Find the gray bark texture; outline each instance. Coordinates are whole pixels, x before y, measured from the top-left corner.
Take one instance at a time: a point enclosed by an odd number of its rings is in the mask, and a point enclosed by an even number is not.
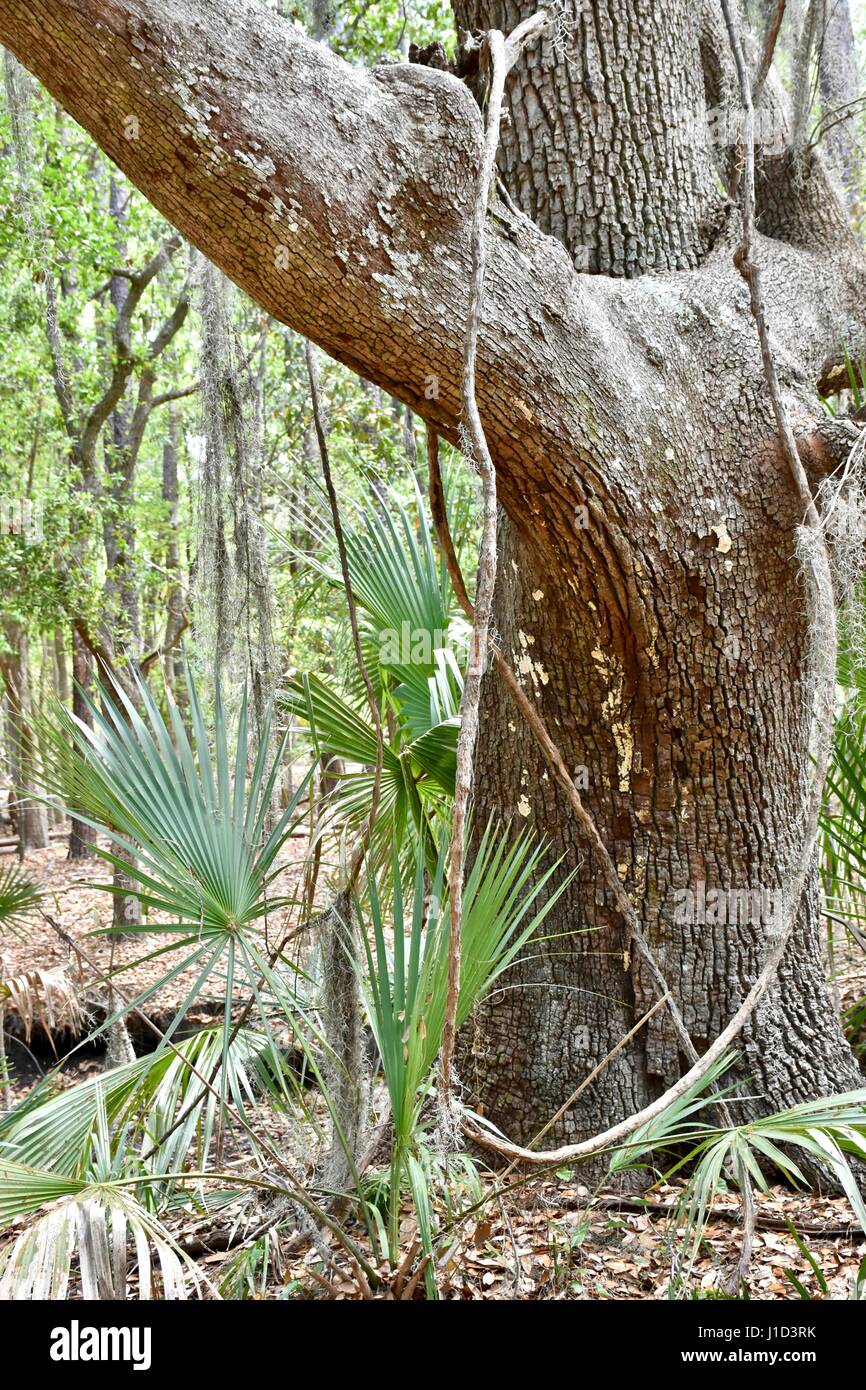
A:
[[[679,921],[676,892],[777,893],[798,856],[806,782],[810,697],[803,683],[808,621],[793,540],[800,513],[771,417],[747,290],[733,263],[740,222],[723,189],[735,164],[735,143],[714,147],[706,118],[733,90],[727,42],[717,5],[664,0],[595,0],[569,32],[529,50],[509,80],[500,167],[516,209],[500,201],[489,216],[487,288],[478,351],[478,405],[497,473],[502,512],[495,624],[500,642],[572,767],[700,1052],[731,1016],[764,962],[771,922]],[[481,116],[466,85],[447,72],[400,64],[364,72],[350,67],[251,0],[0,0],[0,35],[166,216],[268,311],[404,403],[454,442],[460,415],[460,360],[468,299],[471,204],[481,147]],[[526,1142],[653,1000],[589,850],[493,669],[485,676],[476,777],[476,821],[500,810],[544,835],[575,877],[525,961],[483,1012],[463,1058],[463,1078],[512,1138]],[[812,463],[827,468],[826,451],[810,445],[819,418],[818,385],[864,301],[864,260],[819,158],[768,144],[759,150],[758,207],[768,318],[787,405]],[[821,967],[816,876],[776,985],[744,1037],[742,1073],[752,1078],[743,1115],[860,1083],[830,1004]],[[682,1069],[673,1029],[661,1010],[563,1120],[554,1139],[583,1138],[653,1099]],[[459,25],[510,29],[534,9],[522,0],[456,0]]]
[[[847,205],[854,216],[861,217],[864,191],[864,162],[862,145],[858,133],[861,129],[862,102],[866,96],[866,79],[857,54],[850,8],[848,0],[821,0],[823,22],[818,42],[818,61],[822,114],[829,128],[823,143],[832,166],[842,182]]]

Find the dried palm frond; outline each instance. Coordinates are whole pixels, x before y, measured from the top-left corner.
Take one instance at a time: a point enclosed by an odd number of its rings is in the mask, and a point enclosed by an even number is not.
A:
[[[63,968],[46,969],[35,967],[21,975],[0,980],[0,1013],[16,1018],[23,1030],[25,1040],[29,1041],[35,1024],[39,1026],[51,1041],[61,1031],[79,1032],[84,1019],[84,1014],[76,987]]]
[[[157,1294],[166,1299],[183,1300],[193,1291],[200,1295],[204,1285],[218,1296],[161,1224],[137,1202],[128,1189],[108,1183],[89,1184],[0,1160],[0,1220],[51,1204],[42,1216],[19,1235],[15,1243],[0,1254],[0,1300],[65,1300],[71,1276],[76,1268],[84,1300],[126,1300],[131,1289],[127,1247],[131,1239],[135,1250],[138,1298],[147,1301]]]

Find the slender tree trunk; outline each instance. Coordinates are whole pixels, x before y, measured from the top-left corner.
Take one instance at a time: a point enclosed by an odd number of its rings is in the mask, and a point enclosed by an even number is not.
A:
[[[131,446],[131,409],[128,394],[124,393],[110,416],[105,454],[103,536],[106,564],[102,629],[103,642],[114,658],[121,673],[126,674],[141,645],[139,593],[135,568],[135,497],[134,488],[136,453]],[[121,928],[141,925],[142,919],[141,903],[126,890],[134,886],[134,879],[116,864],[113,871],[112,925]],[[127,252],[124,191],[116,179],[109,179],[109,213],[115,229],[117,263],[124,264]],[[112,343],[116,353],[118,327],[121,322],[129,292],[129,282],[124,276],[113,275],[110,284],[110,296],[113,315]],[[118,850],[118,857],[126,860],[127,856]]]
[[[28,636],[22,624],[7,619],[4,623],[4,636],[7,650],[0,658],[0,669],[6,693],[6,736],[11,785],[11,799],[19,843],[19,853],[23,856],[28,850],[45,848],[49,843],[47,808],[33,797],[38,751],[38,745],[33,726],[33,708]]]
[[[56,654],[53,637],[43,632],[41,640],[41,652],[39,694],[37,703],[38,725],[38,738],[40,758],[44,760],[46,750],[43,731],[44,727],[43,722],[49,698],[56,695],[58,687],[56,663]],[[55,795],[46,807],[46,812],[50,830],[60,828],[65,822],[65,812],[59,799]]]
[[[70,690],[67,654],[63,628],[56,628],[53,639],[55,678],[55,686],[58,700],[64,705],[68,703],[70,698]]]
[[[818,54],[818,60],[822,113],[828,128],[824,141],[830,164],[840,179],[848,207],[856,219],[861,219],[866,171],[861,139],[863,113],[861,103],[866,94],[866,76],[858,60],[850,9],[849,0],[823,0],[824,20]]]
[[[72,635],[72,676],[73,682],[72,713],[78,719],[92,728],[92,719],[84,695],[92,693],[93,679],[93,660],[79,633],[73,628]],[[71,820],[68,856],[70,860],[85,860],[92,857],[96,834],[92,827],[73,816]]]
[[[165,560],[168,589],[166,600],[166,636],[179,628],[184,607],[181,580],[181,566],[178,536],[179,515],[178,504],[178,419],[175,411],[170,409],[166,436],[163,444],[162,465],[162,499],[167,509],[167,536]],[[176,700],[183,703],[182,658],[174,645],[165,651],[163,659],[165,679]]]

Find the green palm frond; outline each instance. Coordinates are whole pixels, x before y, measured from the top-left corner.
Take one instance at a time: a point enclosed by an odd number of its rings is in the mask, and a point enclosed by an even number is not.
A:
[[[242,1114],[257,1095],[268,1094],[277,1102],[284,1098],[284,1076],[274,1074],[268,1035],[243,1028],[226,1046],[221,1025],[204,1029],[177,1044],[177,1054],[165,1047],[53,1094],[46,1084],[0,1119],[0,1157],[84,1181],[103,1111],[113,1134],[130,1150],[137,1148],[141,1156],[153,1153],[144,1168],[149,1173],[181,1171],[193,1144],[198,1166],[207,1166],[218,1126],[226,1117],[215,1091]],[[177,1130],[173,1125],[184,1111],[190,1111]]]
[[[768,1189],[765,1167],[775,1168],[796,1186],[807,1187],[809,1183],[795,1154],[798,1150],[812,1167],[825,1168],[845,1193],[860,1225],[866,1234],[866,1203],[848,1158],[866,1159],[866,1088],[815,1100],[731,1128],[719,1128],[693,1118],[713,1102],[712,1090],[737,1057],[729,1053],[677,1103],[636,1134],[614,1157],[610,1168],[617,1173],[652,1152],[688,1145],[688,1149],[666,1176],[687,1167],[691,1174],[673,1215],[674,1227],[680,1230],[687,1249],[685,1278],[694,1263],[708,1217],[725,1178],[742,1186],[746,1178],[762,1192]]]
[[[378,858],[389,856],[392,845],[403,846],[409,826],[427,843],[435,832],[436,821],[453,796],[456,767],[456,748],[459,725],[455,715],[446,716],[413,739],[400,737],[396,745],[384,742],[379,804],[373,846]],[[307,723],[317,756],[337,756],[350,765],[335,775],[336,787],[331,796],[321,830],[346,827],[356,832],[369,815],[373,785],[372,767],[376,758],[376,735],[371,723],[326,683],[310,675],[292,679],[278,698],[285,709]],[[439,711],[432,698],[427,707]]]
[[[439,686],[443,680],[451,687],[446,699],[446,717],[455,712],[462,680],[461,670],[469,627],[456,605],[448,572],[435,548],[422,498],[417,491],[412,515],[394,494],[389,495],[387,507],[362,510],[355,524],[343,523],[353,595],[358,612],[366,664],[384,697],[387,691],[410,739],[431,726],[431,679]],[[343,580],[328,527],[321,523],[320,545],[313,554],[289,547],[295,559],[334,588],[343,589]],[[364,697],[357,671],[350,673],[350,693],[359,706]],[[443,653],[447,653],[447,665],[443,666]]]
[[[405,903],[400,869],[395,860],[386,913],[375,875],[371,872],[368,885],[369,914],[363,930],[366,965],[363,983],[371,1027],[379,1050],[395,1128],[390,1205],[392,1223],[390,1247],[394,1257],[401,1174],[413,1193],[426,1254],[432,1254],[431,1215],[426,1197],[417,1128],[421,1109],[432,1088],[434,1066],[441,1047],[447,997],[449,914],[445,873],[449,838],[443,834],[429,883],[425,855],[418,853],[411,900]],[[568,878],[554,888],[550,882],[559,862],[544,865],[546,850],[527,833],[517,837],[490,822],[482,836],[464,889],[460,988],[456,1021],[460,1027],[513,961],[567,886]]]
[[[447,631],[453,599],[447,571],[435,549],[425,507],[417,492],[412,516],[393,491],[388,496],[387,508],[361,508],[354,523],[344,518],[343,527],[353,592],[356,603],[369,622],[371,631],[401,634],[404,622],[413,634]],[[339,591],[344,587],[330,524],[308,516],[304,526],[318,531],[314,551],[300,551],[282,538],[296,560]]]
[[[445,874],[448,840],[441,838],[436,869],[429,892],[425,885],[426,862],[418,856],[412,901],[406,908],[396,867],[393,876],[393,921],[385,921],[374,876],[369,879],[370,915],[366,937],[367,980],[371,1025],[381,1053],[395,1120],[403,1133],[409,1135],[422,1084],[429,1075],[440,1049],[447,991],[449,915]],[[542,868],[546,850],[526,833],[516,838],[490,823],[484,832],[464,888],[461,980],[458,1007],[459,1027],[510,964],[560,896],[569,880],[544,893],[559,861]]]
[[[229,747],[227,721],[217,690],[213,754],[209,742],[195,685],[187,674],[187,695],[193,730],[191,741],[174,703],[170,703],[170,729],[145,681],[136,680],[136,705],[120,686],[101,691],[99,705],[84,694],[93,723],[92,729],[61,706],[55,706],[55,722],[46,729],[47,756],[46,786],[61,795],[70,811],[96,829],[106,831],[115,847],[139,861],[136,870],[123,865],[139,886],[131,890],[144,907],[165,912],[179,924],[194,924],[201,933],[232,931],[258,919],[265,912],[265,891],[279,871],[276,861],[305,786],[304,782],[270,830],[271,801],[285,744],[268,760],[269,719],[247,779],[251,753],[246,695],[242,702],[234,750]],[[117,852],[101,850],[104,857],[117,864]]]
[[[815,1165],[826,1168],[844,1190],[859,1223],[866,1234],[866,1206],[847,1156],[866,1157],[866,1090],[858,1090],[794,1107],[729,1130],[721,1130],[707,1136],[691,1153],[690,1160],[699,1159],[682,1199],[676,1219],[691,1247],[691,1261],[696,1255],[708,1214],[716,1196],[722,1176],[726,1173],[741,1185],[746,1173],[758,1189],[766,1192],[768,1185],[762,1165],[769,1163],[793,1183],[807,1187],[808,1182],[790,1150],[799,1150]]]
[[[36,908],[42,897],[42,891],[18,865],[10,865],[0,869],[0,932],[4,929],[19,933],[25,924],[28,914]]]
[[[280,692],[279,701],[285,709],[308,723],[312,742],[318,755],[327,753],[358,764],[372,765],[376,758],[376,733],[369,719],[357,711],[348,700],[342,697],[326,682],[313,675],[303,675],[288,680],[285,691]],[[399,778],[399,757],[387,745],[383,751],[383,773]]]
[[[125,936],[155,937],[160,945],[145,958],[151,961],[170,951],[175,963],[100,1025],[99,1033],[188,970],[194,977],[166,1035],[173,1036],[196,998],[214,986],[223,996],[223,1085],[230,1075],[229,1041],[234,1007],[248,1007],[253,1022],[269,1039],[269,1057],[275,1077],[283,1070],[273,1026],[275,1014],[301,1047],[314,1046],[317,1030],[305,1004],[306,983],[298,966],[288,959],[271,961],[269,931],[279,933],[293,900],[273,893],[272,886],[281,869],[280,856],[309,779],[303,779],[285,809],[274,817],[272,810],[285,741],[269,756],[270,716],[266,721],[257,749],[251,745],[246,696],[242,701],[234,740],[229,739],[228,720],[217,689],[211,746],[194,682],[187,673],[187,698],[192,734],[188,735],[177,708],[170,701],[168,724],[144,681],[136,681],[134,702],[119,686],[88,703],[93,729],[61,707],[44,733],[46,781],[75,815],[109,835],[110,847],[99,852],[133,879],[132,893],[147,911],[164,913],[169,921],[122,926]],[[294,972],[296,988],[291,990],[288,972]]]
[[[852,709],[843,711],[837,723],[821,821],[822,851],[822,871],[826,898],[830,910],[855,922],[866,920],[866,759],[866,702],[858,701]]]
[[[468,626],[455,601],[448,571],[436,548],[422,497],[415,485],[415,505],[411,511],[392,493],[383,505],[359,510],[354,522],[344,522],[349,571],[358,616],[365,662],[379,696],[382,724],[386,731],[379,802],[373,847],[378,863],[387,862],[395,844],[402,859],[414,851],[410,841],[421,841],[433,869],[436,841],[454,791],[458,718]],[[278,698],[285,709],[307,724],[316,753],[348,762],[329,801],[324,829],[357,830],[369,813],[377,744],[360,675],[353,664],[344,689],[306,674],[293,678]],[[307,515],[303,528],[318,542],[312,554],[289,546],[295,559],[333,588],[343,590],[343,577],[336,558],[330,524]],[[452,472],[446,485],[446,502],[466,511]]]

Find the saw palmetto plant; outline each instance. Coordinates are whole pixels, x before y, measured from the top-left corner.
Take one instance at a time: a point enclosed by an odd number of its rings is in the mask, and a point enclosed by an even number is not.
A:
[[[42,891],[21,868],[15,865],[8,865],[0,869],[0,930],[19,931],[25,926],[29,916],[38,905],[42,896]]]
[[[704,1117],[716,1098],[719,1087],[732,1104],[736,1093],[724,1090],[724,1077],[737,1060],[734,1054],[721,1057],[709,1071],[708,1076],[613,1154],[610,1169],[612,1176],[659,1159],[666,1178],[685,1173],[686,1181],[671,1216],[672,1226],[682,1239],[683,1256],[679,1269],[678,1287],[686,1287],[714,1202],[726,1183],[742,1188],[745,1178],[761,1192],[769,1189],[768,1172],[780,1173],[796,1188],[808,1189],[816,1171],[823,1171],[832,1184],[845,1192],[860,1226],[866,1235],[866,1207],[857,1170],[866,1156],[866,1088],[807,1102],[732,1127],[719,1127]],[[664,1154],[676,1154],[674,1163],[663,1166]]]
[[[401,1187],[408,1186],[413,1198],[424,1256],[432,1262],[434,1217],[432,1213],[422,1115],[435,1097],[433,1071],[441,1047],[448,983],[448,897],[445,879],[447,840],[442,837],[432,880],[427,877],[425,856],[419,851],[410,899],[404,902],[400,868],[395,859],[387,914],[383,909],[375,876],[369,878],[369,914],[364,923],[364,944],[367,968],[363,980],[371,1026],[381,1060],[394,1130],[390,1177],[388,1245],[392,1261],[397,1258]],[[544,847],[527,834],[514,836],[504,827],[487,824],[464,889],[461,974],[457,1018],[460,1027],[510,967],[566,887],[568,876],[553,886],[557,863],[549,861]],[[434,1292],[432,1266],[428,1264],[428,1292]]]
[[[180,1171],[191,1152],[198,1167],[209,1165],[222,1118],[221,1096],[241,1113],[264,1094],[279,1104],[284,1096],[285,1080],[275,1076],[269,1062],[270,1044],[266,1034],[241,1028],[226,1049],[221,1026],[202,1029],[176,1045],[176,1051],[163,1047],[55,1093],[50,1077],[26,1101],[0,1120],[0,1153],[25,1165],[46,1168],[58,1175],[81,1178],[86,1175],[93,1139],[102,1111],[114,1135],[123,1134],[124,1147],[139,1160],[143,1172],[153,1175]],[[178,1114],[184,1114],[183,1122],[175,1128]],[[226,1076],[221,1075],[225,1056]]]
[[[161,941],[149,958],[173,954],[172,967],[121,1007],[118,1014],[139,1006],[184,971],[194,970],[194,980],[178,1010],[171,1031],[175,1031],[206,986],[216,986],[225,1003],[223,1073],[227,1078],[232,1012],[241,1000],[270,1037],[270,1012],[289,1008],[290,1024],[303,1012],[301,975],[272,948],[279,945],[294,900],[273,888],[282,868],[280,856],[307,785],[302,780],[287,805],[274,816],[273,806],[285,740],[271,753],[269,719],[256,748],[252,747],[246,698],[242,699],[234,740],[230,742],[228,716],[216,691],[213,740],[208,736],[195,684],[188,672],[186,688],[191,736],[173,703],[167,723],[146,683],[137,681],[135,703],[121,687],[102,691],[100,702],[87,701],[93,728],[59,706],[46,738],[47,783],[77,817],[108,836],[109,846],[96,852],[132,879],[132,887],[120,890],[137,898],[146,915],[141,926],[123,926],[124,934]],[[271,1043],[276,1075],[280,1073],[279,1054]]]
[[[344,525],[352,594],[357,608],[365,661],[377,691],[386,738],[375,840],[378,856],[387,860],[392,842],[402,845],[410,832],[419,833],[435,864],[435,850],[431,850],[453,794],[459,706],[467,637],[467,624],[455,601],[449,576],[435,547],[424,507],[418,493],[411,511],[392,493],[376,507],[361,508],[355,523]],[[330,805],[329,823],[358,827],[369,809],[377,742],[359,676],[352,666],[342,684],[303,674],[290,679],[280,697],[284,708],[306,724],[315,753],[345,760]],[[324,523],[307,521],[316,527],[317,551],[292,551],[294,558],[319,582],[343,592],[342,575],[331,554],[334,543]],[[465,507],[450,474],[446,474],[447,503],[465,526]]]
[[[108,1116],[97,1084],[95,1089],[96,1111],[87,1173],[80,1177],[25,1165],[0,1155],[0,1228],[20,1216],[45,1211],[0,1253],[0,1299],[65,1299],[76,1275],[82,1299],[121,1300],[128,1298],[133,1274],[138,1298],[184,1299],[209,1287],[209,1282],[154,1215],[137,1197],[122,1172],[116,1144],[110,1132]],[[134,1263],[129,1262],[130,1245],[134,1252]]]

